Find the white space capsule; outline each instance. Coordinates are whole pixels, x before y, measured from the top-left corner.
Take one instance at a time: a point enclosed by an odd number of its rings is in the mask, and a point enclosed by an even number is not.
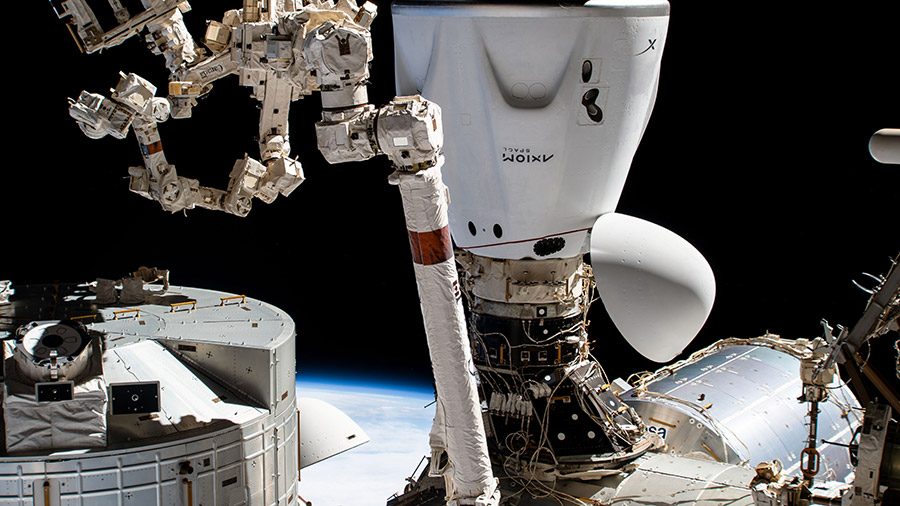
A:
[[[528,5],[404,2],[393,6],[397,89],[399,94],[419,93],[441,105],[444,114],[445,154],[444,179],[451,191],[450,226],[457,247],[477,255],[497,259],[529,259],[574,258],[589,252],[604,304],[624,337],[649,359],[667,361],[679,353],[699,331],[711,309],[715,292],[714,274],[700,253],[680,237],[657,226],[629,217],[613,217],[635,152],[647,124],[654,102],[668,23],[669,2],[658,0],[588,1],[584,6]],[[640,248],[619,247],[639,241]]]

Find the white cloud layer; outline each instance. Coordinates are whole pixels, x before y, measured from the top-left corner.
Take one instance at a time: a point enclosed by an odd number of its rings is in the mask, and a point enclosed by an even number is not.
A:
[[[312,397],[332,404],[355,420],[370,437],[370,442],[301,470],[299,495],[316,506],[382,506],[391,495],[402,490],[406,477],[411,474],[424,455],[429,453],[428,436],[434,412],[433,405],[424,407],[434,399],[428,393],[399,390],[338,385],[332,386],[315,383],[298,382],[297,397]]]

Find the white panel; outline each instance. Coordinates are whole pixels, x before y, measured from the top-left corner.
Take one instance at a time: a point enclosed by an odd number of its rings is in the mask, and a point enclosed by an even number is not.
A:
[[[244,458],[249,458],[254,457],[263,451],[264,446],[263,437],[265,432],[261,431],[251,435],[245,439],[243,444],[244,450]]]
[[[286,466],[286,459],[284,441],[284,435],[285,429],[283,425],[276,433],[276,448],[277,484],[279,499],[279,503],[288,489],[287,479],[289,475],[288,469]]]
[[[160,479],[163,481],[174,480],[178,477],[179,469],[178,463],[184,460],[184,456],[179,456],[178,458],[164,461],[160,463]]]
[[[182,359],[194,365],[228,387],[255,401],[267,409],[273,407],[272,389],[274,380],[270,366],[273,361],[273,350],[266,348],[241,347],[228,344],[219,344],[200,341],[190,341],[178,339],[157,339],[157,341]],[[179,347],[187,346],[197,351],[179,351]]]
[[[242,471],[243,465],[240,463],[224,468],[219,468],[216,478],[217,500],[221,503],[230,506],[234,502],[229,502],[228,498],[240,496],[243,489]]]
[[[164,506],[181,506],[183,502],[183,495],[181,485],[173,480],[162,484],[161,489],[162,501],[161,501]]]
[[[247,487],[251,492],[250,504],[265,504],[260,502],[263,496],[264,480],[264,475],[263,456],[259,455],[245,463],[245,474]]]
[[[78,485],[79,476],[76,474],[68,474],[64,475],[54,475],[54,479],[58,481],[60,490],[62,494],[78,491]]]
[[[747,486],[755,475],[751,468],[683,457],[649,453],[637,462],[639,468],[622,481],[616,490],[616,497],[609,502],[647,505],[656,504],[688,504],[700,506],[713,506],[725,504],[732,506],[750,506],[754,504]]]
[[[274,448],[270,447],[264,454],[264,473],[263,473],[265,492],[265,504],[269,505],[276,503],[277,498],[275,480],[275,455]]]
[[[294,342],[285,342],[277,348],[274,353],[275,365],[275,373],[273,378],[275,401],[275,408],[274,412],[279,412],[284,409],[289,409],[282,406],[282,403],[287,403],[291,409],[294,408],[296,387],[296,365],[295,355],[296,351]]]
[[[0,496],[5,496],[18,495],[19,491],[19,481],[18,477],[0,477]]]
[[[136,466],[122,469],[122,483],[123,487],[129,487],[156,482],[156,464],[148,464],[143,466]]]
[[[159,500],[157,487],[155,484],[149,486],[133,488],[123,492],[122,497],[122,504],[125,506],[150,506],[158,504]]]
[[[82,491],[89,491],[106,490],[114,488],[118,488],[118,482],[117,478],[118,472],[117,470],[106,470],[104,471],[82,473]]]
[[[195,470],[198,474],[206,472],[215,468],[215,463],[213,459],[213,453],[210,451],[206,451],[197,453],[190,456],[191,463]]]
[[[216,464],[220,467],[240,461],[243,458],[241,453],[242,447],[240,441],[235,443],[218,449],[216,455]]]
[[[114,491],[99,492],[87,494],[82,494],[82,501],[85,506],[119,506],[119,490],[112,490]]]
[[[216,487],[215,483],[216,477],[212,471],[201,475],[197,478],[193,485],[194,500],[196,501],[198,505],[214,504],[218,504],[215,498]]]
[[[111,383],[120,382],[137,378],[142,381],[159,380],[162,393],[160,400],[162,416],[141,427],[141,433],[134,435],[146,437],[147,431],[153,430],[162,435],[172,432],[171,424],[180,430],[195,428],[202,422],[217,420],[230,420],[238,423],[258,417],[260,410],[240,403],[215,402],[219,395],[204,382],[199,380],[195,374],[164,345],[173,346],[169,342],[143,341],[124,347],[118,347],[112,350],[112,355],[121,361],[122,365],[112,368],[113,359],[105,360],[106,375]],[[234,347],[223,347],[215,351],[238,355],[254,356],[261,355],[267,364],[268,350],[250,350]],[[255,363],[248,367],[255,372],[258,367]],[[262,379],[267,383],[267,374],[263,374]],[[206,345],[200,342],[197,346]],[[120,429],[127,430],[127,426]]]

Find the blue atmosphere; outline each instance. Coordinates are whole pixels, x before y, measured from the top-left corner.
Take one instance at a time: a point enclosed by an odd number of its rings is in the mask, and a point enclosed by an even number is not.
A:
[[[360,446],[302,469],[298,491],[302,499],[318,506],[382,506],[392,494],[402,491],[408,477],[416,471],[424,456],[430,453],[428,436],[435,410],[432,386],[369,376],[306,372],[297,376],[297,396],[317,399],[331,404],[352,418],[368,436],[370,441]]]

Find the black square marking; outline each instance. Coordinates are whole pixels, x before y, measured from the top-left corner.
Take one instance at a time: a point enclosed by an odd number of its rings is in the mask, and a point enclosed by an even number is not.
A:
[[[160,411],[160,385],[158,381],[152,382],[124,383],[110,384],[111,414],[115,415],[126,414],[143,414],[152,413]]]
[[[36,398],[38,402],[52,402],[69,401],[73,399],[74,393],[74,383],[70,381],[62,382],[50,382],[36,383],[35,388]]]

